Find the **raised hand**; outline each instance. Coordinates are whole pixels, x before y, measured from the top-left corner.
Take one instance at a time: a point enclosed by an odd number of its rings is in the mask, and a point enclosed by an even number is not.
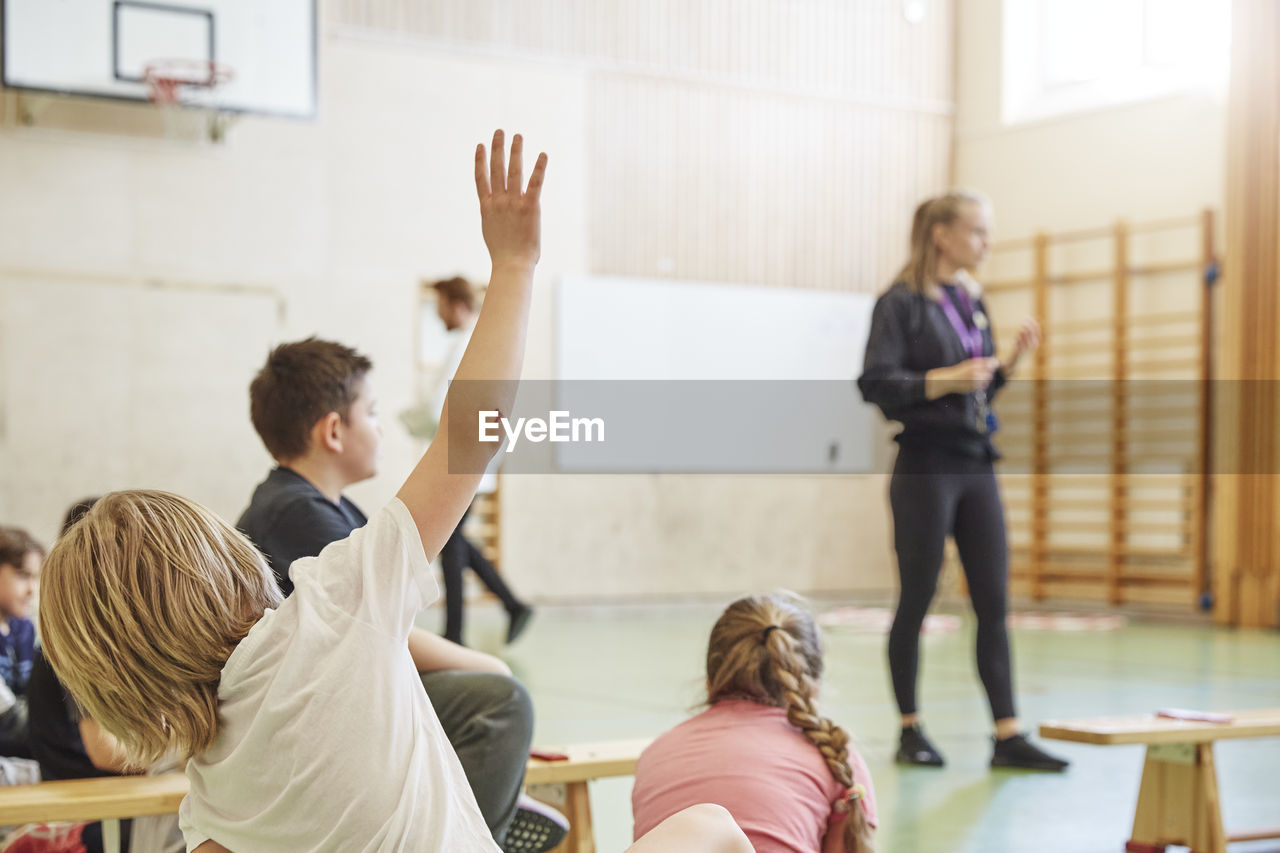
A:
[[[490,153],[483,144],[476,146],[474,171],[481,212],[482,233],[492,259],[492,270],[486,295],[469,342],[446,397],[436,436],[398,494],[415,520],[425,552],[431,557],[440,552],[472,499],[481,476],[498,446],[478,440],[478,412],[511,412],[522,368],[535,266],[540,256],[540,196],[547,160],[545,153],[540,155],[525,188],[522,182],[522,137],[513,137],[508,165],[502,130],[495,131]]]
[[[483,236],[495,267],[507,264],[517,264],[532,267],[540,258],[540,194],[547,162],[546,153],[539,154],[527,186],[523,188],[522,161],[523,141],[518,133],[512,139],[509,165],[506,161],[503,132],[500,128],[494,132],[491,151],[487,158],[484,144],[477,145],[475,160],[475,180],[480,204]]]

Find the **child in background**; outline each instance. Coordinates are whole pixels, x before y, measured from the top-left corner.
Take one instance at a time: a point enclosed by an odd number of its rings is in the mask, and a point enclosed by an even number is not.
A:
[[[416,673],[406,642],[415,615],[439,594],[428,563],[457,526],[496,447],[457,425],[477,424],[479,410],[510,411],[521,367],[534,268],[540,253],[540,192],[547,159],[540,157],[523,193],[521,137],[514,138],[508,169],[501,132],[495,132],[491,159],[479,145],[474,163],[483,234],[494,265],[488,299],[446,405],[440,433],[390,504],[348,537],[291,566],[294,593],[284,599],[267,563],[245,536],[199,505],[175,495],[150,490],[109,493],[54,546],[47,563],[41,609],[46,655],[77,702],[119,740],[131,761],[145,765],[172,749],[186,756],[191,788],[179,811],[189,850],[202,853],[316,850],[461,852],[498,850]],[[744,836],[721,811],[706,807],[684,818],[689,836],[636,847],[656,851],[750,851]]]
[[[730,605],[712,629],[707,656],[708,709],[657,738],[639,758],[633,792],[634,827],[637,836],[691,803],[708,802],[724,806],[740,825],[758,853],[870,853],[877,817],[870,775],[862,759],[848,747],[848,735],[814,708],[823,668],[821,639],[811,613],[796,600],[785,595],[742,598]]]
[[[35,655],[36,635],[35,624],[30,618],[36,599],[42,563],[45,555],[43,547],[24,530],[13,527],[0,527],[0,756],[26,758],[32,757],[28,740],[28,715],[25,695]]]

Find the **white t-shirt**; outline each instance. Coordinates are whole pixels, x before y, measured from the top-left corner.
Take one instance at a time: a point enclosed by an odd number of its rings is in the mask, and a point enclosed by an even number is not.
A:
[[[459,762],[426,695],[406,646],[415,615],[439,595],[412,516],[397,498],[346,539],[330,544],[317,557],[299,559],[290,570],[296,589],[276,611],[268,610],[239,644],[223,668],[218,692],[222,725],[213,746],[187,763],[190,792],[180,807],[181,827],[189,850],[210,839],[237,853],[265,851],[441,851],[445,853],[497,852]]]

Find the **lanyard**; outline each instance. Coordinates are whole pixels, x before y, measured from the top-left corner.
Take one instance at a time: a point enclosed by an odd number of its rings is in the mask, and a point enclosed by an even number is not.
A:
[[[983,335],[981,330],[975,327],[971,329],[963,320],[948,294],[944,291],[941,306],[951,325],[959,337],[962,344],[972,358],[980,358],[983,354]],[[965,305],[965,309],[971,311],[971,306],[967,295],[957,285],[956,292]]]
[[[948,293],[944,290],[941,306],[949,321],[964,347],[973,358],[980,358],[983,354],[983,334],[975,321],[972,329],[965,323]],[[973,393],[977,406],[974,427],[978,433],[988,435],[998,430],[998,423],[991,409],[984,389]],[[962,286],[956,286],[955,292],[969,316],[974,316],[973,306]]]

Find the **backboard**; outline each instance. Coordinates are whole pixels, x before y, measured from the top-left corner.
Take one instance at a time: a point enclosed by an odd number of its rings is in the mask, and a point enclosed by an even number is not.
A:
[[[148,100],[146,67],[157,60],[214,63],[235,73],[205,104],[219,110],[309,118],[315,115],[317,88],[317,0],[166,0],[157,3],[140,0],[0,0],[0,27],[3,31],[2,80],[5,87],[140,101]]]

